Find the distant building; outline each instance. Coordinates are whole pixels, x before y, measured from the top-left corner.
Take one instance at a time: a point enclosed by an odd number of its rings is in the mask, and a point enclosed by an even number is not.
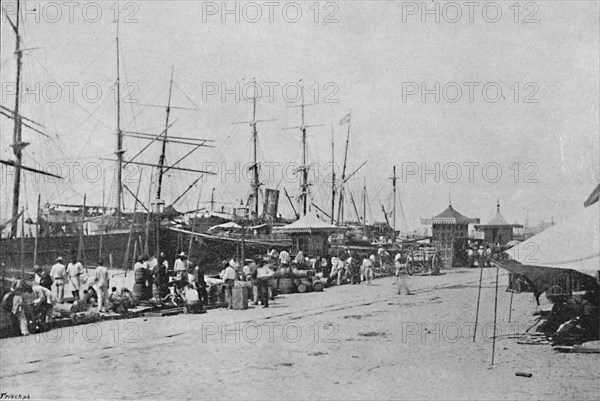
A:
[[[498,201],[496,214],[486,225],[475,225],[475,229],[484,233],[484,242],[495,245],[504,245],[508,242],[514,240],[514,233],[513,229],[518,228],[523,228],[523,226],[519,224],[511,224],[506,221],[500,211],[500,205]]]
[[[421,219],[422,224],[432,225],[432,242],[441,255],[445,268],[450,268],[454,266],[467,266],[467,257],[466,252],[468,240],[468,225],[481,222],[478,218],[470,218],[463,215],[454,209],[450,203],[448,208],[440,214],[430,219]]]

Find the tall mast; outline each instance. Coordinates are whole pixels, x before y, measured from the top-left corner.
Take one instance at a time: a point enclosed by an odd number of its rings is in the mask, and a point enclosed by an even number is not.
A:
[[[161,199],[162,186],[163,176],[164,170],[163,169],[165,162],[166,154],[165,156],[166,151],[167,137],[169,124],[171,105],[171,101],[173,81],[174,67],[171,67],[171,77],[169,91],[169,95],[167,107],[166,112],[166,117],[165,130],[162,141],[162,149],[161,154],[159,160],[159,172],[157,194],[157,199]]]
[[[393,232],[392,240],[394,243],[396,236],[396,182],[397,178],[396,173],[396,166],[393,166],[393,177],[392,175],[393,190]]]
[[[306,125],[305,120],[305,107],[312,105],[316,103],[308,104],[305,103],[304,90],[304,85],[302,82],[301,89],[301,105],[292,107],[301,107],[301,125],[298,127],[286,128],[289,129],[294,129],[299,128],[302,135],[302,167],[301,165],[302,173],[302,178],[300,186],[301,190],[301,194],[303,201],[303,215],[306,215],[308,210],[308,186],[309,188],[308,179],[307,152],[307,128],[322,126],[322,124],[316,125]]]
[[[17,0],[16,13],[16,22],[13,26],[16,36],[16,45],[15,50],[17,66],[16,79],[16,88],[14,112],[13,150],[15,157],[15,173],[13,187],[13,198],[12,213],[11,236],[13,238],[17,236],[18,225],[17,225],[19,213],[20,185],[22,158],[22,150],[29,144],[22,142],[22,130],[21,117],[19,113],[20,100],[21,78],[22,60],[21,39],[19,29],[20,17],[20,2]]]
[[[332,193],[331,208],[331,224],[334,225],[335,199],[336,192],[335,185],[335,163],[334,140],[334,133],[333,124],[332,122],[331,131],[331,149],[332,155],[331,159],[332,167],[332,184],[331,189]]]
[[[367,195],[366,186],[366,178],[364,179],[363,192],[363,232],[367,231],[366,230],[366,199]]]
[[[258,123],[262,122],[275,121],[271,119],[267,120],[257,120],[257,98],[256,89],[252,98],[253,102],[252,121],[246,121],[233,123],[233,125],[245,124],[249,124],[252,130],[253,146],[253,180],[251,185],[253,193],[254,201],[253,212],[256,218],[258,218],[259,212],[259,191],[261,184],[259,174],[259,168],[257,151],[258,141],[258,133],[257,129]],[[253,83],[254,87],[256,87],[256,81],[254,78]]]
[[[303,168],[302,181],[302,188],[301,186],[303,201],[303,216],[307,214],[308,185],[308,180],[307,157],[306,129],[305,120],[305,108],[304,89],[304,85],[302,85],[301,90],[301,97],[302,101],[301,108],[301,121],[302,143],[302,164]]]
[[[340,189],[340,195],[338,209],[338,222],[343,222],[343,201],[344,195],[343,184],[345,181],[345,177],[347,164],[347,160],[349,145],[350,130],[351,122],[351,116],[348,122],[348,126],[346,143],[344,161],[341,180],[342,185]]]
[[[117,64],[116,62],[117,70],[117,79],[116,83],[117,99],[117,149],[116,153],[117,159],[117,195],[116,212],[118,216],[120,214],[123,196],[122,178],[123,158],[124,151],[123,148],[123,135],[121,129],[121,120],[120,97],[120,59],[119,36],[119,25],[117,22],[116,46]]]
[[[257,156],[257,147],[258,135],[257,131],[256,110],[256,99],[257,101],[256,94],[253,98],[253,115],[251,125],[252,125],[253,143],[253,159],[254,179],[253,183],[254,197],[254,211],[256,218],[258,218],[259,208],[259,198],[258,200],[260,182],[259,181],[259,174]]]

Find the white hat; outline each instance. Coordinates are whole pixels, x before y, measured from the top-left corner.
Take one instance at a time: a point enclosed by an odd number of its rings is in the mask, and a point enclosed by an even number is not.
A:
[[[230,266],[235,269],[239,268],[239,264],[237,263],[233,260],[233,259],[229,261],[229,266]]]
[[[182,257],[186,257],[188,256],[184,253],[186,252],[182,252],[177,256]]]
[[[58,256],[56,260],[58,262],[62,262],[63,260],[62,256]]]

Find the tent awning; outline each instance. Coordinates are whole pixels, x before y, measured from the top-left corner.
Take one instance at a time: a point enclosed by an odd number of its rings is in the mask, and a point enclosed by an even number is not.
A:
[[[218,225],[214,226],[208,229],[208,231],[212,231],[218,229],[239,229],[243,228],[239,225],[233,222],[227,222],[229,223],[225,223]]]

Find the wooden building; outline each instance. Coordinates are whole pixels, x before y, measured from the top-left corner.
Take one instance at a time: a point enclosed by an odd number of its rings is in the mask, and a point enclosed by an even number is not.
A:
[[[523,226],[518,224],[511,224],[506,221],[500,211],[500,205],[498,201],[497,206],[497,211],[495,217],[486,224],[484,225],[475,225],[475,229],[484,233],[484,242],[488,244],[501,246],[514,239],[514,235],[513,228],[523,228]]]
[[[296,254],[300,251],[304,252],[305,256],[317,256],[326,254],[329,246],[328,237],[333,233],[339,230],[339,228],[323,221],[311,212],[291,224],[278,228],[274,229],[274,232],[288,234],[292,240],[292,254]]]
[[[445,268],[450,268],[454,266],[467,266],[467,257],[466,253],[468,238],[468,224],[475,224],[481,221],[477,218],[470,218],[463,215],[454,209],[450,203],[448,208],[440,214],[430,219],[421,219],[422,224],[432,225],[432,242],[441,255]]]

